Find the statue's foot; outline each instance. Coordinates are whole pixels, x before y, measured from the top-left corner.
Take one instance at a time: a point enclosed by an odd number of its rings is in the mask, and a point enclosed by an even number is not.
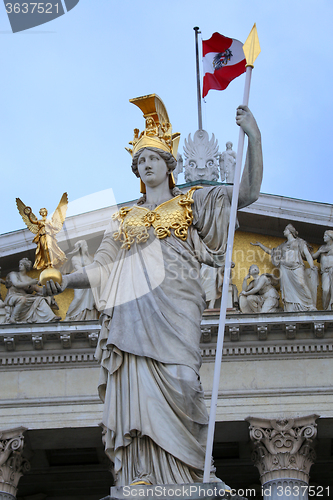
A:
[[[151,483],[147,481],[139,480],[137,481],[135,481],[130,484],[130,486],[145,485],[151,485]]]
[[[140,474],[139,476],[135,477],[130,485],[130,486],[145,485],[152,485],[156,484],[152,475],[150,474]]]

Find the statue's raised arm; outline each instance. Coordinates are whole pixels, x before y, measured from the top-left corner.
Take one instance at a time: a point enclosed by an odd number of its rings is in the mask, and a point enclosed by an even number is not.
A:
[[[261,140],[261,134],[256,121],[253,115],[247,106],[242,105],[237,108],[236,122],[244,131],[248,138],[248,146],[245,164],[240,185],[239,195],[238,208],[242,208],[247,206],[257,200],[259,196],[263,173],[263,162]],[[229,188],[231,193],[233,188]]]

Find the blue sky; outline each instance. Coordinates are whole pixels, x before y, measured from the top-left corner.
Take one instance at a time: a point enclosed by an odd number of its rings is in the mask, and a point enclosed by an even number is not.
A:
[[[332,180],[331,140],[333,111],[331,94],[333,71],[331,61],[333,4],[328,0],[282,0],[278,3],[265,0],[235,0],[228,2],[221,0],[171,0],[167,2],[96,0],[80,0],[79,4],[65,15],[49,23],[24,32],[12,34],[4,5],[0,4],[1,120],[1,190],[3,214],[0,225],[0,234],[25,227],[14,203],[18,196],[37,213],[44,206],[51,211],[55,208],[63,192],[67,190],[70,202],[104,190],[102,194],[84,200],[80,209],[86,211],[113,203],[112,192],[117,202],[134,199],[139,196],[139,182],[130,170],[131,158],[124,148],[132,137],[135,126],[142,129],[144,125],[140,110],[128,102],[129,98],[156,92],[165,102],[174,131],[181,131],[180,153],[184,138],[198,129],[197,117],[194,41],[193,26],[199,26],[204,40],[216,31],[244,42],[256,21],[262,51],[253,71],[250,99],[250,107],[256,117],[262,133],[265,171],[262,192],[328,203],[332,203]],[[234,119],[236,108],[243,98],[244,74],[222,92],[210,91],[203,106],[203,126],[210,133],[214,133],[223,151],[227,141],[231,140],[237,150],[238,129]]]

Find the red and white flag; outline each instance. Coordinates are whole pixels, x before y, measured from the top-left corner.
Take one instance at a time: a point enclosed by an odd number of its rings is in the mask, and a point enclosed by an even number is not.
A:
[[[239,76],[246,71],[246,61],[243,49],[243,45],[240,41],[226,37],[218,33],[214,33],[209,40],[203,40],[203,97],[205,97],[210,89],[224,90],[234,78]]]

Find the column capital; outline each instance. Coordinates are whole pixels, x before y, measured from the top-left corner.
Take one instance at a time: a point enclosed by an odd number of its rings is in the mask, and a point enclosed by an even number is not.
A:
[[[0,430],[0,494],[7,494],[16,497],[18,483],[21,476],[30,469],[30,464],[22,455],[24,443],[24,438],[23,434],[27,429],[23,427],[12,428],[4,431]]]
[[[311,416],[283,419],[266,419],[253,417],[249,417],[245,420],[250,423],[249,431],[251,440],[254,446],[254,450],[252,455],[252,459],[260,474],[262,485],[275,479],[290,478],[300,480],[308,483],[310,467],[314,462],[316,458],[314,450],[313,442],[317,434],[317,425],[315,421],[320,416],[316,415],[309,415]]]

